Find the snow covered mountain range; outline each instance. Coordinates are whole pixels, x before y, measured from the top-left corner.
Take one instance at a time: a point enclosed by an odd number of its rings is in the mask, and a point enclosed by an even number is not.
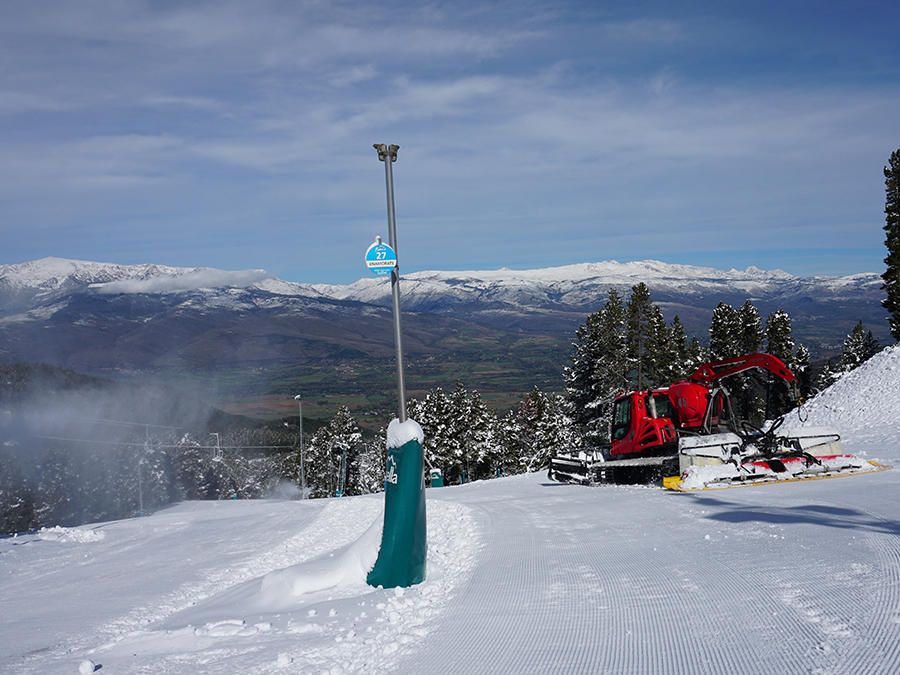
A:
[[[392,340],[389,316],[389,283],[383,278],[365,278],[348,285],[298,284],[273,278],[262,270],[227,271],[205,268],[180,268],[157,265],[125,265],[49,258],[0,267],[0,359],[46,362],[90,372],[121,369],[259,367],[281,363],[319,364],[391,356]],[[669,319],[678,313],[690,334],[705,336],[712,308],[721,301],[738,304],[750,297],[764,314],[782,306],[794,317],[796,336],[814,349],[834,349],[859,319],[881,337],[886,337],[880,276],[872,273],[838,277],[800,277],[778,270],[724,270],[651,261],[626,262],[608,261],[542,269],[457,272],[429,271],[404,274],[402,286],[403,310],[428,315],[428,321],[413,319],[405,323],[410,358],[455,359],[514,359],[523,336],[544,345],[546,357],[561,363],[575,329],[589,312],[601,306],[610,287],[624,291],[643,280]]]
[[[543,308],[578,308],[589,312],[600,304],[607,290],[614,287],[624,290],[641,281],[649,284],[657,300],[705,305],[707,296],[751,298],[756,301],[789,303],[815,299],[825,302],[880,300],[881,279],[875,272],[836,277],[798,277],[780,270],[768,271],[753,267],[742,270],[724,270],[648,260],[622,263],[613,261],[528,270],[463,271],[459,272],[427,271],[403,275],[403,307],[415,311],[443,311],[451,307],[518,308],[528,312]],[[208,268],[181,268],[150,264],[122,265],[51,258],[12,265],[0,265],[0,315],[8,316],[18,310],[33,310],[76,293],[155,295],[198,292],[209,298],[232,296],[235,309],[240,309],[238,289],[272,296],[343,300],[387,305],[391,289],[383,278],[363,278],[349,285],[303,284],[287,282],[270,277],[264,270],[227,271]]]

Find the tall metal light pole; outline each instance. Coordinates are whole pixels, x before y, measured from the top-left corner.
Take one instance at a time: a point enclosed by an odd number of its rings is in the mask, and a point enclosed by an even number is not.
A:
[[[298,404],[299,423],[300,443],[300,463],[301,485],[301,499],[307,499],[307,489],[305,475],[305,454],[303,430],[302,401],[302,396],[299,394],[294,397]]]
[[[389,232],[389,244],[397,255],[397,264],[392,270],[391,279],[395,345],[396,351],[398,387],[399,399],[399,419],[401,423],[406,422],[407,418],[405,395],[405,385],[401,329],[399,278],[399,253],[397,243],[396,223],[392,169],[393,162],[397,161],[397,155],[400,145],[392,144],[374,144],[373,146],[377,152],[379,160],[385,163],[385,171],[387,202],[387,209]]]
[[[384,588],[407,587],[425,580],[427,551],[426,505],[424,491],[423,441],[421,427],[413,421],[407,421],[399,296],[399,256],[397,241],[393,186],[392,164],[397,158],[398,145],[374,144],[379,158],[385,165],[388,223],[393,265],[391,272],[394,326],[399,396],[399,415],[388,427],[387,458],[385,475],[384,522],[378,557],[366,578],[369,585]],[[378,260],[377,243],[368,249],[376,254],[373,260],[366,255],[367,267],[374,270]],[[405,427],[402,434],[392,434],[391,428]]]

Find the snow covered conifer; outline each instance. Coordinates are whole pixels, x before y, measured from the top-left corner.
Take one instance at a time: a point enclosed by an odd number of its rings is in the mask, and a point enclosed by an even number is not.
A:
[[[688,344],[685,374],[689,374],[695,370],[698,366],[708,360],[705,352],[697,337],[692,337]]]
[[[34,508],[37,522],[43,526],[52,525],[72,525],[78,522],[70,493],[70,483],[77,479],[77,472],[72,465],[72,453],[62,450],[54,449],[47,452],[38,466],[38,478]]]
[[[766,325],[766,351],[782,360],[789,368],[793,362],[794,342],[792,331],[792,321],[787,312],[782,309],[778,309],[769,316]]]
[[[451,399],[440,387],[429,391],[422,401],[414,400],[408,406],[411,418],[416,420],[422,427],[425,437],[423,448],[427,465],[441,469],[445,477],[449,482],[451,474],[457,481],[459,476],[459,463],[457,452],[459,446],[456,436],[458,429],[457,423],[453,418]]]
[[[328,424],[322,427],[313,435],[306,452],[306,466],[307,482],[313,497],[332,497],[342,485],[346,494],[360,494],[358,455],[362,441],[362,435],[355,420],[350,414],[347,406],[341,406]]]
[[[648,347],[649,335],[651,331],[652,303],[649,287],[642,282],[632,287],[626,310],[626,344],[627,356],[630,366],[628,371],[629,385],[635,388],[642,389],[648,387],[648,380],[652,375],[652,359]]]
[[[825,364],[815,380],[814,388],[816,392],[824,390],[832,384],[841,376],[840,367],[836,364],[834,359],[829,359]]]
[[[26,531],[38,526],[35,511],[34,495],[19,466],[13,459],[4,452],[5,448],[0,445],[0,534],[6,534]]]
[[[679,359],[678,349],[673,339],[672,331],[666,324],[660,308],[656,305],[651,305],[650,316],[648,324],[647,347],[648,355],[647,386],[660,386],[668,384],[673,381],[676,375],[677,363]]]
[[[856,368],[880,351],[881,346],[871,332],[866,330],[863,324],[860,320],[844,340],[840,361],[840,370],[845,373]]]
[[[709,332],[710,339],[709,344],[710,358],[717,360],[733,357],[741,354],[741,343],[743,331],[740,314],[729,304],[720,302],[713,312]]]
[[[467,391],[466,426],[464,432],[467,437],[466,445],[471,477],[473,480],[493,477],[496,473],[499,463],[496,456],[496,451],[499,444],[497,437],[498,421],[495,414],[487,407],[477,390]]]
[[[588,316],[584,324],[577,330],[571,366],[565,370],[566,399],[571,416],[587,444],[595,445],[607,441],[613,394],[617,390],[626,386],[625,372],[628,367],[625,337],[625,310],[620,296],[616,290],[612,289],[603,308]]]
[[[792,333],[792,322],[787,312],[782,309],[778,309],[769,316],[766,323],[766,351],[782,360],[788,368],[793,368],[794,349],[795,345]],[[790,404],[789,389],[787,384],[779,379],[770,377],[771,382],[766,410],[766,415],[771,417],[786,412]]]
[[[809,351],[802,343],[798,348],[794,358],[794,367],[793,371],[797,377],[798,387],[800,395],[803,399],[807,399],[812,392],[813,387],[810,363],[810,355]]]
[[[741,354],[749,354],[759,352],[762,344],[763,333],[759,311],[748,298],[738,311],[741,329],[739,350]]]
[[[728,385],[738,408],[738,417],[760,423],[764,412],[764,403],[759,393],[752,385],[755,374],[736,375],[729,379]],[[737,344],[732,346],[735,351],[734,356],[759,352],[761,349],[763,334],[759,312],[748,298],[737,312],[740,333],[737,337]]]
[[[356,421],[351,415],[347,406],[341,406],[328,425],[332,427],[332,444],[331,448],[337,472],[336,483],[337,487],[343,486],[344,494],[351,495],[361,494],[359,483],[359,468],[358,457],[362,443],[362,434]]]
[[[473,449],[473,439],[470,433],[471,426],[472,404],[470,394],[461,382],[457,382],[454,390],[449,397],[450,404],[448,418],[449,431],[448,438],[449,445],[448,450],[453,459],[462,480],[466,481],[471,480],[475,463],[475,453]]]
[[[383,491],[386,457],[386,432],[383,428],[376,438],[365,440],[362,445],[358,460],[359,467],[358,480],[359,493],[367,494]]]
[[[888,166],[884,167],[886,199],[885,204],[886,223],[884,227],[885,233],[885,244],[889,253],[885,259],[886,269],[882,275],[883,283],[882,287],[886,292],[886,298],[881,302],[889,314],[889,321],[891,333],[895,340],[900,341],[900,148],[891,154]]]
[[[521,453],[518,424],[517,423],[517,409],[512,409],[498,422],[497,435],[497,444],[494,451],[494,462],[496,466],[495,471],[501,475],[521,474],[524,470],[519,460]]]
[[[845,338],[840,359],[840,367],[843,372],[848,372],[856,368],[863,363],[864,359],[863,349],[864,345],[865,331],[862,321],[859,321],[854,327],[850,334]]]
[[[215,473],[211,467],[211,455],[210,450],[200,447],[200,443],[193,439],[190,434],[186,434],[178,441],[177,446],[173,459],[175,478],[179,497],[183,499],[216,499],[219,494],[219,486],[217,482]]]
[[[862,350],[863,354],[863,360],[865,361],[882,351],[883,345],[875,337],[870,330],[868,330],[863,340],[863,346]]]
[[[689,374],[693,369],[689,363],[689,348],[687,338],[684,327],[678,315],[675,315],[672,321],[670,332],[669,330],[672,352],[675,358],[672,368],[674,375],[668,382],[672,382]]]
[[[548,465],[551,458],[561,452],[571,452],[574,435],[570,419],[564,414],[562,397],[549,397],[536,387],[523,398],[515,412],[515,439],[522,468],[528,472],[536,471]]]

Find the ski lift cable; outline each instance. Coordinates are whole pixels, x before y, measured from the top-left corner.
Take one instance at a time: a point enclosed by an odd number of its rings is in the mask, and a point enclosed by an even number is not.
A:
[[[212,450],[218,447],[224,450],[255,449],[276,449],[295,450],[297,446],[289,445],[255,445],[229,446],[174,444],[152,444],[156,448],[197,449],[205,449]],[[34,437],[45,440],[53,440],[71,442],[143,447],[146,443],[142,442],[113,441],[90,439],[84,439],[44,435],[38,435]]]
[[[103,423],[123,426],[138,427],[142,428],[147,427],[159,428],[176,430],[184,428],[175,426],[149,423],[130,422],[128,421],[99,418],[80,418],[84,420]]]

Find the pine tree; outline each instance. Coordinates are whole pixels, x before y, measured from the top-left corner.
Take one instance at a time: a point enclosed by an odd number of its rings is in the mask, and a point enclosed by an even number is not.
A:
[[[760,315],[757,309],[750,300],[746,300],[738,312],[741,327],[740,342],[739,350],[741,354],[750,354],[759,352],[762,344],[763,334]]]
[[[599,445],[608,440],[613,394],[627,385],[625,372],[628,367],[625,337],[625,310],[618,292],[612,289],[603,308],[587,317],[585,323],[578,329],[571,364],[565,371],[567,409],[578,428],[585,444],[593,446]]]
[[[732,306],[721,301],[713,311],[709,332],[710,337],[709,344],[710,359],[719,360],[741,355],[741,343],[743,332],[740,315]]]
[[[883,346],[875,337],[869,329],[864,337],[862,350],[863,356],[863,360],[866,361],[873,356],[879,353],[883,348]]]
[[[884,167],[886,199],[885,204],[886,223],[884,227],[885,233],[885,244],[889,253],[885,259],[886,269],[882,276],[884,282],[882,287],[886,292],[886,297],[882,304],[888,312],[891,333],[895,340],[900,341],[900,148],[891,154],[888,166]]]
[[[649,287],[642,282],[632,287],[630,297],[626,307],[626,352],[630,367],[627,374],[631,388],[642,389],[648,387],[648,380],[652,378],[652,356],[648,348],[648,341],[651,330],[652,304]]]
[[[358,455],[363,440],[357,424],[350,414],[347,406],[341,406],[328,424],[322,427],[313,435],[306,452],[306,471],[308,484],[313,497],[332,497],[342,490],[344,494],[360,494]]]
[[[347,406],[340,406],[334,417],[329,423],[333,433],[331,448],[337,473],[335,478],[336,490],[345,495],[354,495],[361,494],[359,483],[359,468],[358,457],[362,442],[362,434],[355,419],[351,415]]]
[[[466,415],[469,458],[472,480],[495,477],[499,463],[496,458],[496,449],[499,445],[497,435],[498,420],[494,414],[483,401],[478,391],[474,390],[468,393]]]
[[[551,458],[559,453],[572,451],[575,433],[570,419],[565,414],[563,397],[552,397],[545,394],[536,387],[523,398],[515,412],[514,421],[514,447],[518,454],[522,469],[528,472],[536,471],[547,466]]]
[[[673,319],[669,333],[670,335],[671,347],[675,360],[672,366],[672,376],[668,382],[670,383],[685,377],[693,371],[695,367],[690,364],[690,356],[688,343],[684,327],[678,315],[675,315]]]
[[[797,378],[797,385],[801,397],[804,401],[810,396],[813,390],[812,373],[810,365],[810,354],[807,348],[801,344],[798,348],[794,358],[794,367],[793,371]]]
[[[814,388],[816,392],[824,390],[836,381],[841,375],[840,369],[833,359],[827,360],[822,369],[816,378]]]
[[[842,352],[840,358],[840,368],[842,372],[847,373],[856,368],[864,362],[865,358],[864,350],[865,330],[863,323],[860,320],[854,327],[850,334],[844,340]]]
[[[70,525],[77,524],[78,520],[73,508],[73,501],[70,489],[71,484],[78,480],[78,473],[73,465],[74,454],[65,450],[53,449],[48,451],[37,467],[38,473],[34,507],[36,523],[41,526]]]
[[[310,497],[333,497],[336,484],[337,470],[334,464],[334,456],[331,450],[333,432],[330,425],[327,424],[316,430],[306,447],[306,481]]]
[[[386,459],[386,448],[385,443],[386,433],[383,428],[377,438],[364,441],[359,454],[359,471],[358,488],[360,493],[367,494],[383,491]]]
[[[685,375],[689,374],[702,364],[708,360],[708,356],[697,337],[692,337],[688,345]]]
[[[788,368],[793,368],[794,350],[795,346],[792,333],[792,322],[789,315],[783,309],[778,309],[768,317],[765,330],[766,336],[766,351],[782,360]],[[789,410],[790,404],[789,386],[779,378],[768,377],[770,383],[766,405],[766,417],[772,417],[780,415]]]
[[[520,461],[521,452],[519,430],[517,422],[517,409],[512,409],[499,422],[497,432],[497,446],[495,446],[495,454],[496,472],[500,475],[510,475],[522,473],[524,469]]]
[[[17,462],[4,451],[6,449],[0,446],[0,534],[6,534],[27,531],[38,526],[35,510],[34,495]]]
[[[764,415],[764,401],[757,388],[753,386],[755,374],[749,374],[732,377],[728,383],[737,406],[738,417],[749,420],[755,423],[761,423]],[[763,334],[759,312],[748,298],[737,312],[740,328],[740,334],[736,348],[739,355],[757,353],[761,349]]]
[[[844,341],[839,363],[840,372],[846,373],[858,367],[881,350],[881,346],[873,334],[865,329],[863,322],[859,321]]]
[[[453,458],[460,476],[460,482],[468,482],[474,479],[473,474],[476,452],[473,447],[473,440],[470,433],[472,410],[470,395],[462,383],[458,382],[449,398],[450,407],[449,426],[450,453]]]
[[[423,401],[411,400],[408,406],[411,418],[416,420],[422,427],[425,438],[423,449],[427,466],[441,470],[449,483],[451,474],[456,481],[459,477],[459,465],[456,450],[455,432],[457,427],[454,419],[450,398],[440,387],[429,391]]]
[[[673,339],[672,330],[666,324],[660,308],[656,305],[651,305],[647,339],[648,362],[647,377],[647,386],[651,387],[667,385],[675,380],[678,358],[678,349]]]

